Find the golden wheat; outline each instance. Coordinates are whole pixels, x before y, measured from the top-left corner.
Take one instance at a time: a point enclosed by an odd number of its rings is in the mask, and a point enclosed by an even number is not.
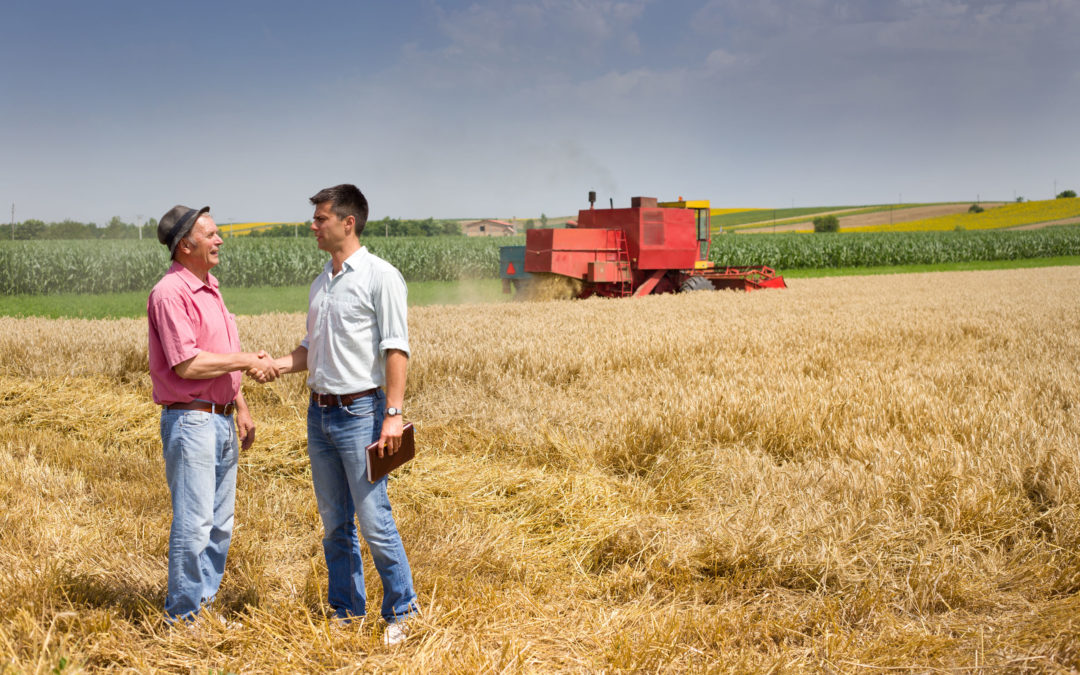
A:
[[[220,601],[193,632],[169,630],[162,623],[169,508],[145,363],[145,322],[0,319],[0,661],[26,673],[81,669],[281,671],[357,670],[546,672],[555,671],[829,671],[975,669],[1066,671],[1080,667],[1080,305],[1065,289],[1080,287],[1080,268],[1046,270],[948,273],[791,281],[787,292],[701,293],[629,299],[415,308],[410,315],[413,346],[406,411],[420,429],[421,454],[391,482],[392,499],[425,610],[413,639],[397,650],[381,647],[377,622],[344,630],[330,626],[323,612],[325,571],[304,446],[305,388],[300,376],[244,388],[259,426],[255,448],[242,455],[236,532]],[[302,315],[240,317],[244,345],[279,353],[294,348],[304,328]],[[370,602],[381,592],[369,566]]]

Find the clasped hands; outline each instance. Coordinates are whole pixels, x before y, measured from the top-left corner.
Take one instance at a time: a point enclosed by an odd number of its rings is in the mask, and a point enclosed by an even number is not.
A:
[[[260,383],[268,383],[273,381],[282,374],[279,367],[266,351],[262,350],[253,355],[252,362],[245,371],[248,376]]]

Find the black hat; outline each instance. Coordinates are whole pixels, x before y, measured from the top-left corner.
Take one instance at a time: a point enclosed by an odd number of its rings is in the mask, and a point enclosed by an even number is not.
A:
[[[176,205],[165,214],[158,223],[157,235],[160,242],[169,248],[170,254],[174,253],[176,246],[181,239],[188,234],[200,216],[210,210],[209,205],[197,210],[186,206]]]

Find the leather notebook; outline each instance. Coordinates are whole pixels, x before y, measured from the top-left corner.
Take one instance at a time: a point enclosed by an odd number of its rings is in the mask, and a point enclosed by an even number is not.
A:
[[[400,447],[394,454],[390,454],[384,450],[384,456],[379,458],[378,442],[372,443],[366,447],[367,457],[367,478],[372,484],[414,457],[415,453],[414,431],[412,422],[404,423]]]

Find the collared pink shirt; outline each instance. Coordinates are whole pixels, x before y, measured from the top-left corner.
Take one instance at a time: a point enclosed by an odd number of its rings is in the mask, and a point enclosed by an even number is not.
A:
[[[149,330],[149,362],[154,401],[159,404],[182,403],[198,400],[224,405],[234,400],[240,389],[242,374],[237,370],[210,380],[185,379],[176,374],[173,367],[204,351],[215,353],[232,353],[240,350],[235,318],[225,307],[216,278],[210,273],[205,284],[180,263],[174,261],[168,271],[150,293],[147,306]]]

